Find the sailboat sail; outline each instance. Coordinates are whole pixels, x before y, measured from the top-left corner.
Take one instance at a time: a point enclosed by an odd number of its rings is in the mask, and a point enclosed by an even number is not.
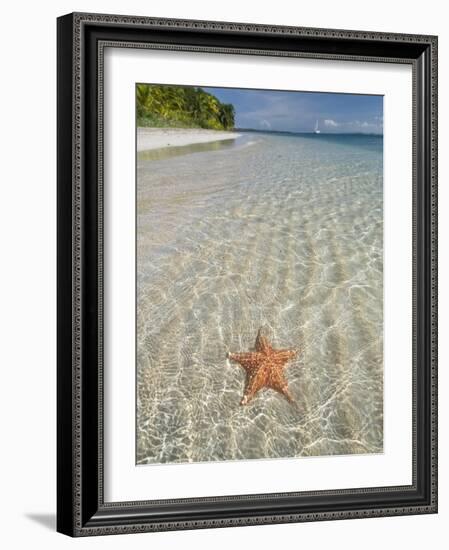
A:
[[[320,132],[319,128],[318,127],[318,120],[316,120],[316,122],[314,132],[315,134],[319,134]]]

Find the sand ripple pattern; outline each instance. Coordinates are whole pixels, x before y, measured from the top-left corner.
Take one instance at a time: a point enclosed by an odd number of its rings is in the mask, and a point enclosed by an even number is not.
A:
[[[137,190],[137,464],[377,453],[383,451],[383,247],[382,138],[366,136],[295,136],[246,134],[231,147],[192,153],[159,160],[139,159]],[[242,368],[226,359],[226,352],[251,350],[261,325],[270,333],[273,346],[301,350],[285,371],[291,392],[300,406],[298,410],[271,389],[260,392],[249,406],[239,406],[246,376]]]

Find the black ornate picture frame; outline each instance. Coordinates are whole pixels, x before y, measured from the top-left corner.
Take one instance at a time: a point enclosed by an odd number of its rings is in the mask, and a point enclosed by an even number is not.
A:
[[[81,536],[186,529],[431,513],[437,513],[437,36],[428,36],[201,21],[75,13],[58,18],[58,205],[58,460],[57,531],[72,536]],[[103,56],[105,46],[212,52],[227,55],[282,56],[409,64],[413,72],[413,182],[413,297],[413,366],[413,437],[413,481],[411,485],[350,489],[194,498],[155,500],[150,493],[145,501],[105,502],[103,471],[103,279],[108,276],[103,269]]]

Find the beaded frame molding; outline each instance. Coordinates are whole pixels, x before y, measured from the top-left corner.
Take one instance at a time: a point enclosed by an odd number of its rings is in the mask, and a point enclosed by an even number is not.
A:
[[[57,531],[72,536],[83,536],[169,530],[206,528],[427,513],[437,513],[437,37],[431,36],[189,20],[183,20],[82,13],[75,13],[58,18],[58,126],[58,404]],[[146,48],[266,56],[283,56],[411,64],[413,73],[413,252],[413,365],[413,387],[412,484],[407,486],[214,497],[155,500],[132,502],[104,502],[103,489],[103,118],[103,54],[105,46],[121,48]]]

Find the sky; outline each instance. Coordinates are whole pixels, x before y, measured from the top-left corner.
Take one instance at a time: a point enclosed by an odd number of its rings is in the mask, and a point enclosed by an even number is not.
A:
[[[236,128],[249,128],[261,130],[301,132],[312,132],[318,120],[318,128],[321,133],[368,133],[383,134],[383,97],[374,95],[360,95],[333,93],[282,91],[221,88],[205,87],[204,90],[216,96],[221,102],[234,104],[236,112],[235,123]]]

